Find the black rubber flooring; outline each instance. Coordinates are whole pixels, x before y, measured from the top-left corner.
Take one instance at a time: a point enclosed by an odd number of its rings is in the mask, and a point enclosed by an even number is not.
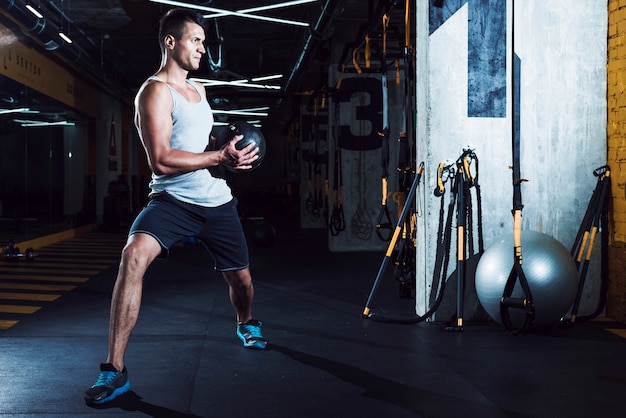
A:
[[[217,417],[622,417],[626,408],[625,326],[608,320],[594,320],[516,337],[493,322],[466,323],[463,332],[446,332],[442,323],[396,324],[363,319],[361,315],[384,254],[375,253],[331,253],[326,250],[325,231],[282,228],[274,245],[261,248],[251,244],[252,270],[255,281],[255,317],[263,321],[263,331],[270,344],[266,351],[245,350],[236,336],[234,316],[223,280],[212,269],[212,261],[204,249],[191,243],[175,249],[168,259],[156,261],[146,275],[142,310],[126,356],[132,390],[102,408],[86,407],[81,394],[95,381],[99,363],[105,359],[110,294],[116,273],[116,258],[124,238],[123,233],[92,233],[39,251],[41,256],[31,264],[0,264],[1,303],[9,312],[0,314],[5,329],[0,329],[0,417],[88,417],[92,416]],[[396,280],[386,276],[374,296],[372,311],[411,317],[415,301],[400,297]],[[58,295],[56,298],[22,295]],[[9,308],[36,306],[36,310]]]

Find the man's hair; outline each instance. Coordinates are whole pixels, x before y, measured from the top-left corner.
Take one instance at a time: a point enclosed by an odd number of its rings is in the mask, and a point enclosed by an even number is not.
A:
[[[206,30],[206,21],[201,14],[187,9],[172,9],[165,14],[160,20],[159,29],[159,44],[163,52],[164,49],[164,40],[167,35],[172,35],[177,40],[181,39],[184,29],[185,24],[189,22],[191,23],[195,23],[201,26]]]

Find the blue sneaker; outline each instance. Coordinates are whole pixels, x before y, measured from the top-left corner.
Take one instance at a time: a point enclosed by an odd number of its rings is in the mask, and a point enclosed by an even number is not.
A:
[[[251,348],[261,349],[265,349],[267,345],[267,340],[262,336],[261,332],[261,328],[262,322],[252,319],[245,323],[238,324],[237,329],[237,334],[244,344],[244,347]]]
[[[84,399],[88,404],[99,405],[110,401],[129,390],[130,386],[126,366],[122,371],[116,370],[113,365],[107,363],[100,366],[101,371],[94,385],[84,393]]]

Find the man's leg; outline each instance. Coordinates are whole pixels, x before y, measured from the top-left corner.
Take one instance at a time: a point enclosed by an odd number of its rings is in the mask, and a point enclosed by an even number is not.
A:
[[[250,272],[248,267],[241,270],[229,271],[223,272],[223,276],[229,286],[229,294],[231,302],[236,312],[238,323],[244,323],[251,319],[252,319],[252,306],[254,295],[254,289]]]
[[[138,318],[141,303],[143,279],[148,267],[161,252],[161,248],[158,242],[150,235],[139,233],[135,233],[129,237],[128,241],[123,250],[117,278],[113,291],[110,316],[108,352],[107,363],[111,364],[118,370],[122,370],[124,366],[124,356],[130,337]]]
[[[85,401],[90,404],[101,404],[109,401],[129,390],[129,383],[124,365],[124,357],[131,333],[137,321],[141,303],[143,278],[148,267],[161,251],[161,247],[154,238],[146,234],[137,233],[130,236],[123,250],[118,274],[114,288],[111,305],[107,362],[101,365],[101,371],[94,385],[85,392]]]
[[[253,319],[252,314],[252,306],[254,295],[254,289],[249,268],[245,268],[240,270],[222,272],[224,277],[229,286],[229,294],[231,302],[237,314],[237,334],[243,342],[245,347],[263,349],[267,347],[267,342],[261,333],[261,322]]]

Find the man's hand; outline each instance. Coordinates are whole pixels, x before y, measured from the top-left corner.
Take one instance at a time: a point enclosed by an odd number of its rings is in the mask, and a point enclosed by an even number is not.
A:
[[[251,164],[259,158],[258,154],[259,150],[257,146],[253,143],[251,143],[243,149],[237,149],[236,144],[245,137],[242,135],[235,135],[220,151],[223,153],[220,163],[234,170],[248,170],[252,168]]]

